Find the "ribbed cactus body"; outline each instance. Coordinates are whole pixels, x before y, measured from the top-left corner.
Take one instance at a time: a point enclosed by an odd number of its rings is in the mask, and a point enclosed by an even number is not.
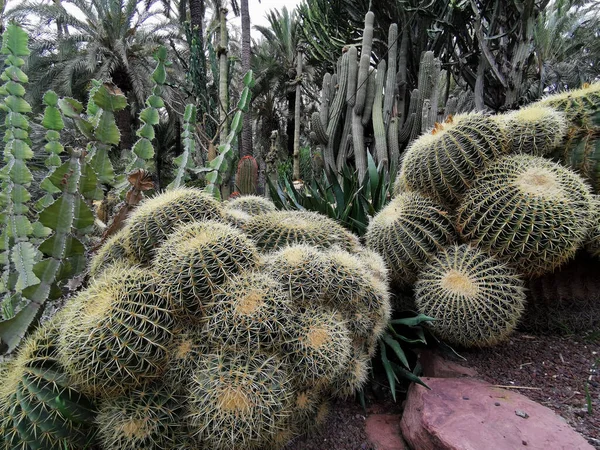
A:
[[[169,360],[163,378],[163,383],[169,386],[170,391],[184,395],[188,395],[188,389],[198,360],[213,350],[207,341],[201,324],[195,324],[185,323],[175,328],[173,341],[169,349]]]
[[[390,25],[388,32],[388,44],[387,67],[387,71],[385,83],[385,96],[383,106],[383,118],[386,129],[388,128],[392,115],[392,111],[396,97],[395,93],[396,89],[397,64],[398,54],[398,25],[394,23]]]
[[[582,132],[587,132],[600,129],[600,83],[595,83],[581,89],[567,91],[557,94],[548,96],[535,104],[537,105],[548,106],[564,113],[569,122],[570,134]]]
[[[344,369],[350,357],[351,347],[351,338],[346,324],[340,316],[338,312],[317,306],[309,306],[295,314],[290,322],[290,337],[283,347],[284,359],[289,366],[298,386],[310,386],[317,382],[329,383],[340,371]]]
[[[365,14],[365,24],[362,37],[361,54],[359,64],[357,83],[356,101],[354,106],[356,114],[362,114],[364,109],[367,90],[367,83],[365,82],[369,74],[369,70],[371,59],[372,43],[373,39],[374,23],[375,16],[373,12],[370,11]]]
[[[468,245],[450,247],[441,251],[419,274],[419,279],[415,285],[415,302],[419,312],[437,319],[429,325],[437,335],[450,343],[470,347],[481,347],[494,345],[505,339],[515,328],[524,308],[525,294],[522,281],[515,271],[499,261]]]
[[[245,195],[229,201],[225,206],[226,210],[237,209],[247,213],[252,216],[264,214],[269,212],[276,211],[275,205],[269,200],[263,197],[252,195]]]
[[[128,262],[129,260],[126,249],[124,245],[128,231],[128,229],[122,229],[107,240],[91,259],[89,271],[90,276],[94,278],[101,274],[103,270],[107,268],[111,264],[117,262]]]
[[[283,248],[265,257],[265,271],[282,285],[296,305],[301,305],[322,302],[331,279],[329,277],[328,267],[321,250],[313,246],[302,244],[295,244]]]
[[[508,148],[511,153],[523,153],[538,156],[543,156],[551,154],[554,149],[562,142],[567,132],[567,123],[565,115],[551,108],[538,106],[533,105],[510,113],[500,117],[500,122],[504,127],[508,142]]]
[[[226,346],[257,349],[277,350],[287,337],[288,322],[293,314],[291,300],[283,286],[267,274],[256,272],[247,272],[231,278],[210,301],[204,305],[205,318],[203,323],[207,342],[211,342],[215,348]]]
[[[155,449],[174,450],[185,448],[186,436],[186,430],[184,418],[185,408],[184,398],[171,392],[170,387],[159,383],[142,386],[122,396],[106,399],[100,404],[99,413],[97,418],[99,437],[103,450],[151,450]]]
[[[563,164],[574,170],[590,183],[596,193],[600,193],[600,132],[596,132],[574,137],[568,140],[559,153]]]
[[[302,243],[316,246],[320,248],[328,248],[334,246],[339,246],[354,252],[358,245],[357,238],[334,221],[317,213],[301,211],[277,211],[254,217],[245,225],[244,230],[251,239],[256,243],[260,250],[265,251],[275,250],[291,244]]]
[[[391,279],[397,283],[404,285],[411,285],[416,281],[418,273],[437,252],[456,241],[456,232],[448,212],[441,206],[431,199],[414,192],[401,193],[392,200],[370,223],[366,235],[366,241],[367,247],[382,255],[390,272]]]
[[[155,379],[161,375],[168,357],[167,350],[173,338],[174,317],[166,300],[157,294],[155,274],[151,271],[122,265],[112,265],[86,290],[70,301],[65,308],[65,316],[61,326],[59,341],[60,360],[81,390],[96,395],[110,396],[119,395],[142,384],[146,380]]]
[[[58,360],[57,348],[58,328],[59,324],[56,317],[40,328],[24,342],[16,358],[11,362],[2,376],[0,387],[0,449],[7,450],[11,449],[30,450],[38,449],[59,450],[75,450],[92,445],[95,435],[93,426],[96,414],[96,409],[91,399],[74,389],[69,378]]]
[[[329,112],[329,105],[331,96],[332,88],[334,91],[336,87],[331,85],[332,81],[332,77],[330,73],[325,73],[323,77],[322,85],[321,98],[321,102],[319,112],[320,123],[324,129],[327,127]]]
[[[506,139],[502,128],[494,118],[478,114],[466,114],[457,116],[436,128],[429,134],[423,135],[406,150],[402,162],[399,176],[396,182],[395,190],[396,194],[403,184],[409,190],[416,191],[437,200],[443,204],[453,205],[457,203],[474,181],[478,173],[506,151]]]
[[[340,69],[338,79],[338,87],[333,100],[330,105],[329,118],[326,131],[328,139],[324,152],[325,169],[329,171],[335,171],[336,165],[336,161],[335,156],[339,142],[336,138],[341,121],[343,112],[346,107],[346,97],[348,78],[348,54],[344,53],[341,58]]]
[[[591,217],[592,199],[589,189],[581,178],[570,170],[543,158],[526,155],[506,156],[488,168],[477,180],[473,188],[466,194],[458,214],[458,231],[464,240],[509,263],[524,274],[534,276],[551,271],[574,256],[576,250],[581,246],[587,235]]]
[[[592,202],[592,214],[591,225],[587,239],[585,243],[585,249],[593,256],[600,258],[600,195],[594,195]]]
[[[159,291],[170,303],[178,315],[201,319],[203,315],[204,304],[210,301],[219,288],[231,277],[240,272],[253,269],[258,264],[258,253],[256,247],[243,233],[229,225],[212,221],[192,223],[182,226],[170,236],[158,250],[154,265],[155,269],[159,275]]]
[[[375,81],[375,96],[373,104],[372,115],[375,143],[375,150],[376,162],[387,167],[388,160],[387,137],[383,114],[383,92],[385,80],[386,68],[386,60],[381,60],[378,65]]]
[[[129,230],[125,243],[128,253],[144,264],[149,264],[154,256],[159,245],[181,224],[201,220],[213,219],[217,220],[222,218],[223,214],[220,203],[212,196],[197,189],[185,188],[178,188],[144,201],[137,208],[129,217],[127,226]]]
[[[205,448],[217,450],[228,450],[232,449],[249,450],[266,448],[292,413],[291,404],[293,397],[289,372],[277,357],[253,351],[240,351],[224,350],[217,353],[208,355],[198,361],[198,367],[194,375],[192,384],[189,411],[191,428]]]
[[[369,355],[357,349],[353,349],[350,358],[346,364],[346,368],[333,378],[331,385],[331,391],[334,397],[345,399],[354,396],[356,392],[361,390],[367,382],[369,375],[369,371],[371,367],[371,359]]]
[[[237,189],[242,196],[247,195],[252,195],[256,194],[258,179],[258,166],[254,157],[247,155],[239,159],[236,176],[236,183]]]
[[[346,94],[346,102],[348,106],[354,106],[356,101],[357,80],[358,72],[358,52],[356,46],[350,46],[348,50],[348,80]]]

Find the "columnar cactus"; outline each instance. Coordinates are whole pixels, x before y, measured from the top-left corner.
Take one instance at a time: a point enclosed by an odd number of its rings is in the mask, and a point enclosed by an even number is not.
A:
[[[435,333],[449,342],[467,347],[488,346],[502,341],[514,330],[524,309],[525,295],[522,280],[513,269],[475,248],[465,245],[444,248],[421,273],[415,287],[415,302],[419,312],[437,319],[429,325]]]
[[[600,193],[600,132],[595,133],[589,133],[579,136],[574,136],[568,140],[564,146],[557,152],[561,158],[561,162],[568,167],[574,170],[590,183],[596,193]]]
[[[594,195],[592,202],[592,213],[591,226],[585,245],[586,250],[593,256],[600,258],[600,195]]]
[[[502,158],[482,173],[471,190],[467,192],[458,212],[458,230],[462,238],[492,255],[507,262],[530,277],[551,271],[572,258],[587,236],[592,215],[592,197],[589,188],[578,175],[566,168],[543,158],[526,155],[516,155]]]
[[[258,179],[258,166],[254,157],[250,156],[243,156],[238,163],[236,178],[236,184],[238,192],[242,195],[252,195],[256,194]]]

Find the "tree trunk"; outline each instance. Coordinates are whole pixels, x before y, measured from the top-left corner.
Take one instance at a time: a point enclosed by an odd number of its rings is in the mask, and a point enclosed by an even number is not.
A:
[[[219,138],[220,144],[224,144],[226,140],[229,131],[227,117],[229,108],[228,87],[228,44],[227,21],[226,17],[228,12],[227,8],[220,8],[220,43],[217,52],[219,56],[219,119],[221,130]]]
[[[300,180],[299,144],[300,132],[301,95],[302,60],[303,56],[300,48],[297,52],[296,83],[296,93],[294,121],[294,138],[293,161],[293,180]]]
[[[251,68],[251,48],[250,17],[248,6],[248,0],[241,0],[240,4],[241,22],[242,44],[241,55],[242,71],[245,75]],[[252,140],[252,121],[251,108],[245,113],[243,120],[243,125],[241,138],[240,157],[253,155]]]
[[[296,98],[295,91],[288,89],[287,98],[288,108],[286,130],[286,137],[287,141],[286,143],[287,147],[288,155],[293,156],[293,147],[294,131],[295,127],[294,122],[294,118]]]

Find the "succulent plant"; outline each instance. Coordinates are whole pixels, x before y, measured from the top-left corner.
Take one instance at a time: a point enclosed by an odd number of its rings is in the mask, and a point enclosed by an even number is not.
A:
[[[245,232],[253,239],[262,251],[276,250],[291,244],[303,243],[322,248],[327,248],[338,246],[351,251],[356,251],[359,245],[357,238],[333,220],[316,213],[304,211],[277,211],[253,217],[244,227]]]
[[[166,299],[157,294],[155,274],[150,270],[119,264],[115,264],[109,268],[87,288],[65,306],[65,316],[61,325],[59,341],[60,360],[76,384],[83,392],[104,396],[115,396],[161,375],[168,358],[168,349],[173,337],[174,317]]]
[[[227,208],[227,206],[224,210],[224,217],[226,222],[234,226],[239,229],[243,229],[244,225],[251,219],[251,215],[239,209]]]
[[[204,304],[204,332],[207,342],[215,343],[217,347],[230,346],[235,347],[270,350],[279,348],[285,340],[287,334],[288,324],[292,314],[292,303],[286,290],[274,279],[265,273],[257,272],[245,272],[231,278],[210,301]]]
[[[557,153],[563,164],[572,169],[582,176],[585,180],[589,182],[596,193],[600,193],[600,131],[594,133],[590,133],[580,136],[574,136],[567,140],[566,144]]]
[[[387,283],[376,279],[366,279],[362,289],[356,299],[351,302],[344,308],[340,308],[340,312],[347,321],[349,330],[353,340],[360,339],[364,339],[368,341],[377,340],[382,334],[385,329],[392,314],[392,308]]]
[[[567,91],[549,96],[536,103],[536,105],[548,106],[556,109],[564,113],[569,123],[571,129],[569,133],[587,132],[591,130],[600,128],[600,83],[596,83],[586,86],[580,89]]]
[[[290,322],[289,339],[283,346],[284,359],[291,368],[297,386],[304,387],[309,386],[317,382],[330,382],[337,373],[344,368],[350,358],[351,344],[351,339],[346,323],[338,312],[319,306],[308,306],[295,314]]]
[[[433,200],[415,192],[399,193],[387,206],[376,215],[369,225],[366,235],[366,243],[367,247],[383,256],[386,264],[390,271],[390,278],[395,282],[402,285],[412,285],[416,280],[418,273],[436,252],[456,241],[456,232],[448,212]]]
[[[390,271],[385,260],[381,255],[381,254],[369,248],[363,248],[357,255],[360,260],[369,272],[371,276],[388,284],[390,277]]]
[[[217,450],[237,449],[242,450],[261,449],[271,442],[291,415],[291,403],[293,395],[289,373],[278,357],[254,351],[223,349],[217,353],[206,355],[198,361],[198,366],[194,375],[190,395],[189,417],[192,430],[206,448]]]
[[[172,392],[176,392],[184,395],[188,395],[189,385],[198,360],[211,351],[210,345],[206,341],[202,326],[196,323],[186,323],[174,329],[174,338],[169,350],[169,360],[164,374],[162,378],[164,384],[169,386]]]
[[[115,262],[130,262],[124,244],[128,230],[129,229],[122,229],[107,240],[98,250],[90,260],[89,275],[94,278],[100,275],[102,271]]]
[[[256,247],[243,233],[229,225],[213,221],[190,223],[180,226],[163,244],[157,251],[154,266],[160,277],[159,292],[168,299],[178,315],[199,319],[203,317],[203,305],[210,300],[220,286],[237,273],[254,268],[258,262],[258,253]]]
[[[96,410],[92,400],[72,387],[70,380],[58,360],[56,341],[58,337],[59,315],[41,327],[23,343],[17,356],[4,371],[0,388],[0,449],[19,449],[23,450],[46,449],[76,450],[91,445],[95,438],[94,425]]]
[[[331,411],[331,406],[328,397],[322,397],[310,414],[306,416],[299,416],[296,425],[302,434],[313,435],[319,432],[326,425],[328,417]]]
[[[130,216],[128,220],[128,231],[125,243],[128,253],[141,263],[149,265],[159,245],[181,224],[200,220],[221,219],[223,215],[220,203],[213,197],[197,189],[189,188],[177,188],[142,202]]]
[[[184,410],[185,404],[182,397],[172,393],[168,387],[159,383],[140,386],[125,395],[106,399],[101,403],[97,419],[99,435],[99,440],[104,450],[124,450],[153,449],[176,450],[181,449],[185,439]]]
[[[239,192],[242,196],[247,195],[252,195],[256,194],[258,179],[258,166],[254,156],[246,155],[239,160],[237,170],[235,182]]]
[[[283,285],[293,301],[298,305],[322,302],[330,281],[326,262],[320,249],[306,244],[293,244],[270,254],[265,259],[265,270],[275,279]]]
[[[552,108],[542,106],[532,105],[499,117],[503,125],[508,139],[508,147],[510,152],[515,153],[523,153],[538,156],[545,156],[551,154],[554,149],[561,144],[567,133],[567,121],[563,113],[559,112]]]
[[[251,216],[255,216],[271,212],[276,211],[275,205],[269,200],[263,197],[252,195],[244,195],[229,201],[225,205],[225,210],[231,210],[233,209],[243,211]]]
[[[467,193],[458,213],[458,230],[462,238],[492,255],[509,263],[525,275],[534,276],[551,271],[574,256],[575,252],[583,243],[587,235],[591,217],[592,197],[589,188],[579,176],[566,168],[543,158],[526,155],[506,156],[487,169],[477,180],[474,187]]]
[[[585,245],[586,250],[593,256],[600,258],[600,195],[594,195],[592,202],[592,215],[591,226]]]
[[[345,369],[339,372],[332,380],[330,389],[333,396],[344,399],[353,396],[358,391],[362,390],[369,377],[369,372],[371,365],[371,357],[366,353],[359,349],[353,348],[348,362]]]
[[[394,189],[396,195],[403,190],[415,191],[432,198],[443,204],[453,205],[457,203],[476,178],[476,175],[497,158],[506,152],[506,136],[498,121],[493,117],[473,113],[452,117],[442,124],[438,124],[430,133],[423,135],[413,142],[405,152],[401,164],[401,168]]]
[[[419,312],[436,319],[430,325],[433,331],[441,338],[451,343],[469,347],[481,347],[494,345],[505,339],[514,329],[524,310],[525,296],[523,282],[515,270],[496,259],[469,245],[461,245],[443,249],[421,273],[415,287],[415,302]]]

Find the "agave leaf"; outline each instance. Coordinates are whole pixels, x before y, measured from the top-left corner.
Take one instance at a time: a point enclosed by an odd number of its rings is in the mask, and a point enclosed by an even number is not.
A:
[[[43,303],[31,302],[9,320],[0,321],[0,344],[5,344],[4,353],[10,353],[15,349],[33,323],[41,316]]]

